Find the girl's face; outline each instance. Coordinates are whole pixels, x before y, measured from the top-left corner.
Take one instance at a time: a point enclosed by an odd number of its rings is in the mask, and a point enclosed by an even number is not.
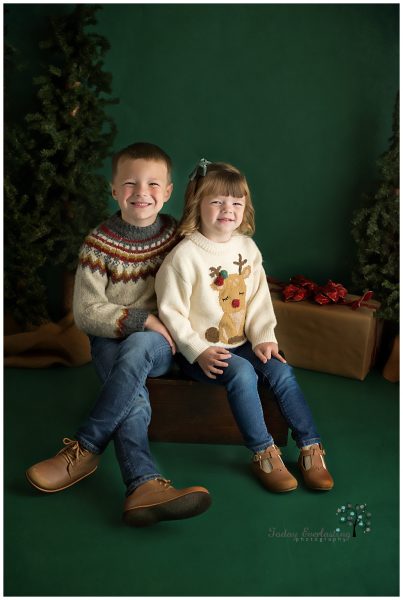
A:
[[[207,238],[215,242],[226,242],[231,238],[232,234],[242,223],[245,207],[245,197],[240,198],[229,196],[215,196],[213,197],[207,197],[203,198],[200,204],[200,232]]]

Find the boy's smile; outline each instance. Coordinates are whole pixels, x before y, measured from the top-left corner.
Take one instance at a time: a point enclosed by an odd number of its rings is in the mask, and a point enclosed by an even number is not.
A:
[[[174,184],[169,182],[167,167],[163,161],[139,159],[133,159],[125,157],[119,161],[112,185],[112,194],[118,203],[121,210],[122,219],[132,225],[143,227],[153,224],[164,203],[170,198]]]
[[[209,239],[216,242],[225,242],[229,240],[233,232],[241,225],[245,207],[245,201],[244,197],[239,198],[230,196],[219,196],[211,198],[203,198],[200,204],[200,219],[201,221],[200,230],[203,235]]]

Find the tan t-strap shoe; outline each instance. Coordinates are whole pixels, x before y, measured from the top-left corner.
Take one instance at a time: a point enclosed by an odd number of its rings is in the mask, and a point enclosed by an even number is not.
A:
[[[266,489],[273,492],[287,492],[296,489],[298,485],[297,481],[286,468],[281,458],[281,451],[276,445],[272,445],[261,452],[254,455],[252,465],[252,469],[257,477],[258,477]]]
[[[322,445],[320,444],[315,444],[307,449],[301,449],[298,461],[298,465],[302,473],[305,484],[308,488],[315,490],[326,491],[332,489],[334,485],[334,481],[327,468],[324,458],[323,458],[326,453]]]

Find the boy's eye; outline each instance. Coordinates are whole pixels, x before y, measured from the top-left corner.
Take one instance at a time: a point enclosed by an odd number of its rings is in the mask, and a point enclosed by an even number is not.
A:
[[[128,186],[132,186],[135,185],[135,182],[125,182],[124,185]]]
[[[159,187],[159,184],[156,182],[152,182],[151,181],[150,186],[156,187]]]

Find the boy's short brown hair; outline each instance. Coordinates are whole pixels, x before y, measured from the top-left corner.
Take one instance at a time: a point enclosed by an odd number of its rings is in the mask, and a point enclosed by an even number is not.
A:
[[[164,162],[167,168],[168,176],[168,180],[171,181],[172,162],[170,157],[159,147],[151,143],[143,142],[136,142],[122,149],[113,155],[112,160],[112,179],[115,177],[119,161],[122,158],[152,160]]]

